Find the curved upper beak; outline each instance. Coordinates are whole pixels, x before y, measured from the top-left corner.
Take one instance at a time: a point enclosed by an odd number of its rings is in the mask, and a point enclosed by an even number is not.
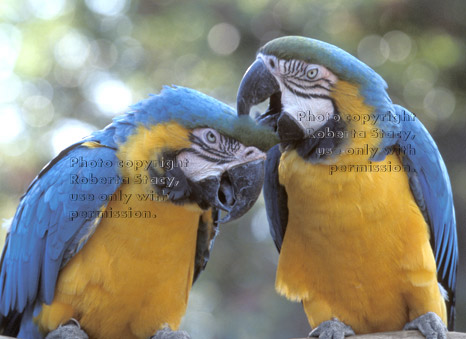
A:
[[[279,84],[275,76],[271,73],[262,59],[258,58],[249,68],[244,75],[239,88],[237,96],[237,109],[238,115],[249,115],[251,107],[264,101],[270,97],[269,107],[266,112],[256,117],[258,124],[269,127],[278,134],[280,141],[283,142],[305,139],[305,132],[295,119],[291,118],[289,113],[284,111],[281,100],[282,95]]]
[[[276,93],[280,92],[279,84],[273,75],[267,68],[262,59],[257,59],[248,69],[242,79],[237,96],[237,109],[238,115],[249,115],[251,107],[264,101]]]
[[[201,187],[205,193],[205,198],[209,200],[211,205],[219,209],[226,211],[227,215],[218,222],[225,223],[237,219],[246,213],[253,205],[259,196],[261,191],[264,179],[264,159],[260,159],[234,166],[223,173],[222,177],[209,177],[200,182]]]

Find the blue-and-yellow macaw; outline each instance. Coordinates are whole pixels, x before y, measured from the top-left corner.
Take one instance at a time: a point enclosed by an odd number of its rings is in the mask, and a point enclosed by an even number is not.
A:
[[[244,214],[256,200],[262,188],[265,152],[276,136],[251,120],[238,118],[234,110],[216,100],[196,91],[181,87],[165,87],[161,94],[135,104],[128,113],[114,119],[112,124],[64,150],[39,173],[22,198],[11,225],[2,254],[0,280],[0,310],[3,333],[24,338],[54,338],[70,335],[95,338],[148,338],[166,326],[176,330],[185,311],[191,285],[206,265],[219,222],[227,222]],[[70,320],[77,321],[84,333],[71,323],[66,325]],[[219,219],[221,210],[227,211],[223,219]],[[164,337],[158,332],[156,339]]]
[[[260,49],[256,60],[246,72],[238,92],[238,115],[248,114],[252,106],[270,98],[268,111],[257,118],[259,122],[272,127],[280,137],[280,144],[271,149],[267,155],[264,193],[271,234],[280,253],[276,278],[276,290],[290,299],[301,300],[313,331],[309,335],[324,338],[340,338],[349,334],[406,329],[418,329],[429,338],[445,338],[446,324],[452,329],[455,315],[455,283],[457,267],[457,237],[451,187],[445,165],[433,140],[419,120],[404,108],[393,104],[387,94],[385,81],[369,67],[348,53],[330,44],[304,37],[291,36],[275,39]]]

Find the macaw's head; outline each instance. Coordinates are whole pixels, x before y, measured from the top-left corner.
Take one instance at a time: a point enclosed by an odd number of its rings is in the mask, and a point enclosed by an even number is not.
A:
[[[352,120],[354,115],[364,113],[376,115],[386,113],[390,108],[391,103],[386,93],[386,83],[376,72],[353,56],[337,47],[324,42],[304,37],[290,36],[272,40],[260,49],[254,62],[246,72],[240,85],[237,98],[238,115],[248,115],[251,107],[270,98],[269,109],[257,119],[262,124],[270,126],[278,133],[281,142],[301,140],[309,137],[327,124],[332,128],[345,128],[345,123]],[[369,107],[366,112],[358,112],[362,106]]]
[[[227,215],[219,222],[226,222],[240,217],[250,209],[259,196],[263,184],[265,151],[278,141],[273,133],[268,129],[258,125],[248,117],[238,117],[232,108],[210,97],[191,89],[180,87],[165,87],[161,93],[133,106],[133,110],[120,121],[113,122],[123,128],[131,119],[132,130],[129,137],[119,141],[119,158],[125,161],[146,160],[145,166],[131,167],[127,176],[150,179],[145,184],[146,190],[155,189],[158,194],[177,204],[196,204],[203,209],[213,208],[225,211]]]

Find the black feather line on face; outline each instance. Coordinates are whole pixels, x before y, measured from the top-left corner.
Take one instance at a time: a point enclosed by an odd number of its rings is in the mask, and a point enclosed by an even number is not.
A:
[[[209,162],[219,164],[224,164],[232,162],[233,159],[228,159],[230,160],[225,159],[221,159],[208,156],[194,149],[190,148],[186,149],[184,151],[195,154],[201,158]]]
[[[191,142],[195,145],[199,146],[205,153],[199,151],[193,148],[185,149],[189,152],[197,155],[203,159],[210,162],[220,164],[224,164],[229,163],[237,159],[236,153],[240,150],[241,146],[240,142],[233,138],[219,134],[219,141],[212,146],[206,143],[200,138],[195,135],[190,134],[189,138]]]
[[[302,77],[306,74],[307,70],[307,66],[303,63],[300,63],[299,66],[299,72],[298,76],[301,77]]]
[[[307,69],[307,64],[304,62],[299,60],[293,59],[294,60],[289,60],[285,61],[283,65],[284,71],[282,74],[284,76],[289,76],[300,79],[305,76]]]
[[[294,94],[300,97],[308,99],[311,98],[321,98],[329,100],[333,100],[332,99],[330,96],[323,94],[318,94],[308,93],[302,92],[293,88],[288,84],[285,82],[284,81],[284,86]]]
[[[311,79],[307,78],[306,75],[308,69],[308,65],[304,62],[299,60],[289,60],[284,62],[284,72],[280,76],[284,82],[288,81],[299,87],[301,86],[296,83],[290,80],[293,79],[311,83],[318,81],[323,81],[327,83],[331,87],[333,87],[333,83],[329,79],[325,78],[321,78]],[[332,89],[321,86],[329,91]],[[300,87],[302,88],[311,88],[313,87]]]
[[[223,152],[232,156],[235,156],[236,151],[240,149],[240,143],[236,140],[232,138],[227,137],[221,134],[220,135],[220,140],[219,149]]]
[[[296,74],[297,70],[298,63],[297,60],[293,60],[292,63],[292,74]]]
[[[330,87],[333,87],[334,85],[329,79],[325,78],[322,78],[318,79],[328,83]]]
[[[332,91],[332,89],[319,84],[307,85],[309,86],[299,84],[290,79],[283,79],[284,83],[287,83],[292,84],[292,85],[304,90],[307,90],[315,88],[320,88],[328,91]],[[305,81],[309,83],[313,83],[316,81],[311,81],[307,80]],[[286,88],[292,88],[290,87],[292,86],[288,87]],[[315,80],[317,81],[319,80]]]
[[[190,134],[189,138],[192,143],[198,146],[207,153],[209,153],[211,156],[226,160],[227,159],[233,160],[235,154],[230,152],[226,152],[224,149],[226,144],[221,142],[220,140],[220,145],[216,143],[215,146],[219,147],[219,149],[212,148],[210,145],[206,144],[203,140],[196,136],[192,134]]]
[[[286,71],[282,74],[285,75],[289,75],[291,71],[290,68],[290,66],[288,62],[285,62],[284,65],[284,71]]]

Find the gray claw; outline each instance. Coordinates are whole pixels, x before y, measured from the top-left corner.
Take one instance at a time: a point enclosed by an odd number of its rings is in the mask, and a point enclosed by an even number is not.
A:
[[[78,321],[72,318],[67,324],[61,325],[55,330],[48,333],[45,339],[89,339],[88,335],[82,330]]]
[[[190,335],[187,332],[183,331],[173,331],[168,327],[166,327],[161,330],[160,330],[153,336],[149,338],[152,339],[191,339]]]
[[[347,325],[335,318],[334,319],[323,322],[316,328],[309,333],[308,337],[319,337],[319,339],[344,339],[345,336],[350,336],[355,335],[355,333],[350,326]]]
[[[408,323],[404,326],[404,330],[418,330],[428,339],[446,339],[447,328],[441,319],[435,312],[429,312],[421,316]]]

